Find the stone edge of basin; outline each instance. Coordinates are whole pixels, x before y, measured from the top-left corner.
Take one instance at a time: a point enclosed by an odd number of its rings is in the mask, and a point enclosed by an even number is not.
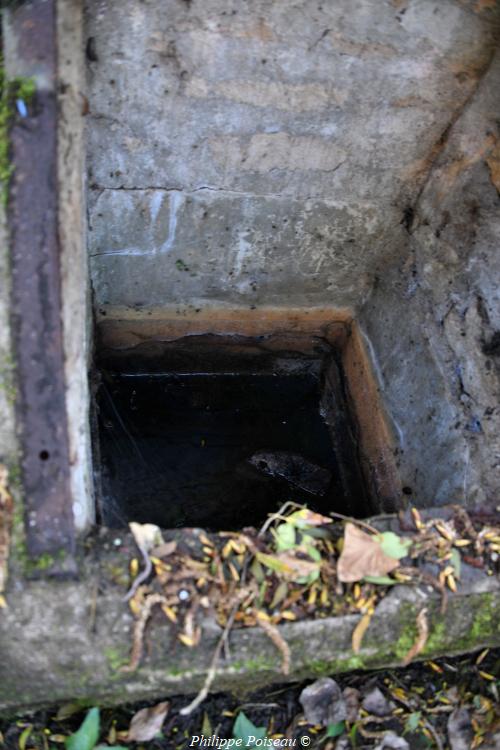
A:
[[[200,646],[188,650],[177,639],[160,611],[154,615],[146,631],[144,658],[136,672],[126,673],[119,669],[128,662],[132,640],[133,618],[123,597],[127,585],[129,560],[136,552],[130,534],[102,530],[87,545],[79,581],[27,580],[13,573],[7,591],[8,607],[0,612],[0,712],[5,714],[68,701],[79,701],[84,705],[108,705],[196,692],[204,682],[221,631],[214,621],[204,621]],[[358,654],[352,651],[352,634],[360,615],[282,623],[278,628],[291,649],[291,670],[286,678],[280,671],[281,655],[259,628],[233,630],[230,635],[230,658],[221,660],[212,690],[244,694],[265,685],[351,671],[399,666],[417,637],[416,616],[426,606],[430,632],[420,660],[460,654],[487,647],[500,646],[500,582],[495,577],[464,565],[462,581],[456,594],[449,594],[446,611],[442,615],[440,596],[428,586],[396,586],[382,599],[375,611]],[[386,528],[394,527],[395,518],[379,521]]]

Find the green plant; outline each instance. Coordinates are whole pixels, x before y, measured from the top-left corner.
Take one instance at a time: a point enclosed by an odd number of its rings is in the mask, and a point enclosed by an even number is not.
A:
[[[100,728],[100,715],[99,708],[93,707],[88,712],[83,722],[77,731],[68,737],[65,742],[66,750],[103,750],[111,746],[103,745],[97,745]],[[114,750],[125,750],[124,746],[113,745]]]
[[[266,727],[256,727],[241,710],[233,726],[233,739],[242,741],[243,747],[250,747],[255,744],[259,740],[263,740],[266,736]]]

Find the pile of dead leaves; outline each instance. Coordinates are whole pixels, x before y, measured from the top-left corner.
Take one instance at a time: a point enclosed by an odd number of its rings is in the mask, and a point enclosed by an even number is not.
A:
[[[202,638],[201,615],[212,615],[224,630],[213,662],[215,666],[231,628],[259,626],[282,653],[282,672],[287,674],[290,666],[290,651],[277,626],[280,622],[357,613],[362,615],[353,634],[353,651],[358,652],[376,605],[392,585],[424,582],[440,592],[444,610],[448,591],[455,592],[459,584],[463,558],[476,567],[481,566],[492,572],[497,568],[500,549],[500,525],[475,525],[464,509],[456,508],[450,517],[424,521],[416,509],[412,510],[403,532],[381,531],[368,523],[353,519],[336,519],[318,514],[290,502],[268,520],[259,532],[253,529],[213,534],[195,530],[182,541],[163,541],[159,528],[150,524],[130,524],[144,562],[142,573],[137,558],[131,561],[131,575],[134,581],[127,597],[136,620],[131,658],[126,670],[136,670],[142,655],[144,630],[154,608],[159,607],[175,628],[180,642],[190,649],[196,647]],[[424,647],[428,633],[425,608],[417,617],[418,637],[403,663],[408,664]]]

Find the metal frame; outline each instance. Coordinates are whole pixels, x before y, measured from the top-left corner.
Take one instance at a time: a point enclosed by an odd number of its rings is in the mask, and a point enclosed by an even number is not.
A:
[[[9,11],[9,22],[21,68],[37,72],[37,92],[26,117],[18,117],[11,131],[12,159],[14,167],[10,194],[9,221],[12,273],[13,334],[16,354],[19,389],[17,408],[22,454],[21,461],[24,492],[27,548],[31,556],[56,555],[55,572],[72,570],[75,536],[70,488],[70,459],[65,391],[63,334],[61,310],[61,275],[58,227],[57,140],[57,61],[56,0],[40,2],[27,2]]]

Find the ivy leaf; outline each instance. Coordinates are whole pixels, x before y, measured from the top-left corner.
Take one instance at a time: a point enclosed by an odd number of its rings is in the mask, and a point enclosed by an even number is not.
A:
[[[79,729],[65,740],[66,750],[93,750],[97,742],[99,734],[100,720],[99,708],[95,707],[89,710],[84,720]]]
[[[265,727],[256,727],[248,718],[241,710],[233,726],[233,739],[242,741],[243,745],[247,747],[250,737],[254,737],[257,740],[263,740],[266,736],[267,731]]]
[[[345,729],[345,721],[340,721],[333,724],[328,724],[326,731],[326,737],[334,738],[339,736],[344,733]]]
[[[387,556],[398,560],[404,557],[408,554],[408,550],[411,545],[411,540],[403,538],[393,532],[389,531],[381,533],[378,537],[383,552]]]

